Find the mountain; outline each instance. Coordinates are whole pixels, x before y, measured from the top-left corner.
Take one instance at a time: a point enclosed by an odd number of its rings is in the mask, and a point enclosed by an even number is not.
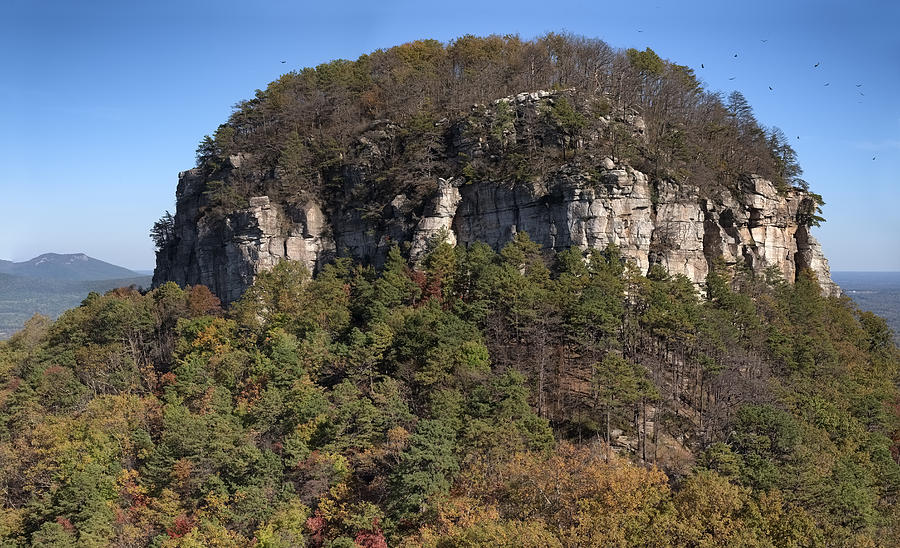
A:
[[[179,174],[175,217],[164,216],[153,231],[159,249],[153,283],[205,284],[226,303],[238,299],[259,273],[285,258],[302,262],[313,272],[342,255],[379,268],[395,244],[415,263],[440,238],[466,247],[481,241],[498,250],[523,231],[547,253],[575,247],[585,251],[614,245],[644,274],[655,263],[701,287],[716,261],[762,273],[770,269],[792,283],[804,268],[812,268],[826,294],[838,293],[820,246],[812,234],[823,198],[809,191],[793,151],[780,130],[760,127],[744,97],[735,92],[726,100],[703,89],[689,68],[663,60],[651,50],[614,52],[602,43],[560,37],[528,43],[492,38],[467,40],[465,47],[422,41],[284,76],[253,100],[241,103],[228,121],[200,144],[197,167]]]
[[[811,192],[782,133],[759,125],[740,93],[725,99],[702,89],[691,70],[647,51],[617,51],[598,40],[552,34],[527,42],[512,36],[464,37],[448,44],[425,40],[285,75],[236,110],[197,150],[198,166],[179,175],[175,216],[166,213],[150,231],[158,248],[153,290],[124,289],[90,296],[52,322],[38,317],[0,346],[0,456],[1,545],[219,546],[896,546],[900,533],[900,354],[886,322],[841,296],[813,234],[823,198]]]
[[[140,274],[122,267],[92,258],[82,253],[70,254],[45,253],[27,261],[20,262],[0,261],[0,273],[24,277],[51,280],[79,281],[122,279],[139,277]]]

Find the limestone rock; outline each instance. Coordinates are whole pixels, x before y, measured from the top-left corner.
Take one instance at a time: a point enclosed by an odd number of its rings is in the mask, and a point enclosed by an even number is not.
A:
[[[428,245],[434,237],[438,236],[443,231],[446,235],[446,242],[455,246],[457,242],[456,237],[452,229],[452,224],[456,214],[458,206],[462,199],[460,192],[452,183],[454,178],[448,179],[439,179],[438,189],[430,208],[429,213],[420,219],[413,235],[410,253],[410,259],[415,262],[419,261],[428,250]]]
[[[809,232],[808,227],[802,227],[796,232],[796,237],[798,249],[796,256],[796,263],[798,269],[808,268],[814,272],[824,295],[829,296],[840,296],[842,292],[841,288],[831,279],[829,266],[820,244]]]
[[[334,255],[334,244],[328,233],[329,229],[320,207],[314,202],[308,202],[295,213],[296,220],[287,216],[279,205],[271,203],[268,196],[251,197],[247,208],[235,212],[222,219],[198,217],[199,204],[203,199],[201,179],[197,169],[180,173],[175,231],[177,245],[157,253],[157,268],[154,274],[154,286],[170,280],[182,285],[205,284],[225,302],[237,300],[254,279],[258,272],[269,269],[283,259],[301,261],[312,271]]]

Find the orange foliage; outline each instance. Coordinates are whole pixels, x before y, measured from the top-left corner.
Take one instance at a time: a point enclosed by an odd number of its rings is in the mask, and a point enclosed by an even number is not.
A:
[[[186,291],[187,295],[188,306],[191,316],[213,315],[219,317],[222,313],[221,302],[206,286],[202,285],[189,286]]]

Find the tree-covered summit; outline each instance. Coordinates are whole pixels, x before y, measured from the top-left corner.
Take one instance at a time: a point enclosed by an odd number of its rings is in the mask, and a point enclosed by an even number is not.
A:
[[[628,163],[652,176],[688,182],[705,189],[734,188],[740,177],[754,172],[784,187],[805,186],[795,154],[780,129],[760,126],[744,96],[735,91],[727,97],[704,89],[691,68],[664,59],[652,50],[618,50],[597,39],[553,33],[528,41],[515,36],[462,37],[445,44],[434,40],[421,40],[366,54],[354,61],[338,60],[283,75],[251,99],[238,103],[228,121],[203,140],[197,151],[198,165],[208,171],[211,197],[227,209],[240,206],[251,195],[287,197],[313,191],[340,196],[348,175],[341,167],[353,163],[366,165],[371,184],[386,201],[399,193],[414,197],[432,189],[437,177],[463,176],[472,180],[524,181],[540,178],[571,162],[590,170],[604,156]],[[542,104],[537,116],[526,116],[499,99],[540,90],[566,90]],[[460,142],[478,139],[485,154],[474,157]],[[241,154],[241,169],[232,174],[229,157]],[[372,143],[379,151],[373,159]]]

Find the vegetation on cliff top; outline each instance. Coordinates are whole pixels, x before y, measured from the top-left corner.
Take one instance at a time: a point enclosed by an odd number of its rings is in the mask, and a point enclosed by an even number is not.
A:
[[[590,173],[605,155],[629,163],[654,177],[687,181],[707,190],[736,187],[737,179],[750,172],[766,177],[784,189],[794,186],[807,187],[793,150],[781,130],[762,128],[742,94],[734,92],[727,97],[703,89],[691,68],[662,59],[653,50],[616,50],[600,40],[551,33],[527,42],[515,36],[463,37],[446,44],[433,40],[421,40],[364,55],[355,61],[339,60],[284,75],[249,100],[239,102],[229,120],[201,142],[197,152],[198,166],[206,170],[210,203],[227,211],[243,206],[249,196],[267,194],[279,201],[313,192],[325,199],[346,199],[348,185],[361,186],[368,193],[359,201],[384,205],[400,192],[412,198],[428,195],[440,175],[513,182],[551,176],[554,170],[572,161]],[[535,90],[560,90],[535,117],[496,99]],[[348,180],[345,165],[364,164],[363,181]],[[478,157],[459,143],[479,139]],[[244,152],[240,168],[232,169],[227,157]],[[638,116],[644,121],[644,128],[634,128]],[[376,158],[372,156],[372,141],[378,141]]]
[[[848,299],[822,298],[811,274],[790,285],[772,275],[712,272],[703,301],[688,281],[653,268],[645,278],[621,262],[617,250],[560,252],[549,267],[536,246],[522,234],[498,253],[481,244],[463,250],[435,241],[421,271],[412,270],[395,247],[381,273],[342,258],[313,278],[296,263],[285,262],[263,275],[227,313],[202,286],[182,290],[170,282],[144,295],[128,289],[93,295],[55,322],[37,317],[0,348],[0,544],[7,546],[557,546],[885,546],[900,538],[900,419],[897,380],[900,359],[883,320],[855,309]]]

